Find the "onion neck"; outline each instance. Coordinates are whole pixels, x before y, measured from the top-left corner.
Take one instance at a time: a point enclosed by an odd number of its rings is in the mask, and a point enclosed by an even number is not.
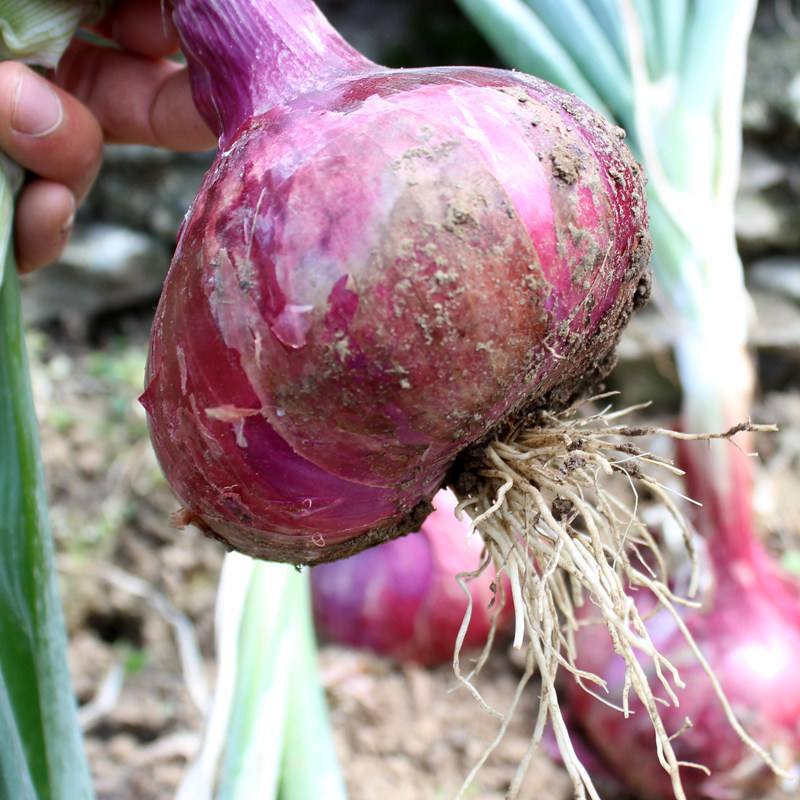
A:
[[[755,379],[753,363],[747,348],[747,334],[752,310],[733,236],[719,234],[732,228],[732,224],[711,226],[704,240],[694,246],[670,235],[663,209],[655,205],[653,233],[657,252],[664,261],[661,277],[662,299],[667,298],[674,327],[676,362],[684,392],[681,425],[686,432],[722,432],[750,419]],[[738,597],[740,603],[766,605],[800,626],[800,589],[795,581],[786,576],[766,548],[757,530],[753,499],[753,434],[742,432],[729,441],[713,441],[706,443],[681,443],[678,449],[679,465],[686,470],[685,493],[703,506],[693,510],[694,526],[707,542],[716,597],[724,604],[727,598]]]
[[[194,99],[205,120],[220,136],[221,146],[229,141],[242,125],[254,116],[307,92],[319,89],[347,75],[380,69],[350,46],[333,28],[311,0],[173,0],[173,16],[189,66]]]
[[[770,607],[793,625],[800,625],[800,585],[785,573],[766,548],[756,529],[753,505],[753,483],[748,444],[737,436],[736,440],[741,450],[726,441],[727,450],[716,453],[692,443],[680,447],[680,464],[686,471],[687,493],[703,505],[694,515],[693,523],[707,542],[716,595],[723,603],[736,596],[739,609],[745,605]]]
[[[756,531],[753,504],[753,436],[749,433],[739,433],[730,441],[712,441],[706,444],[688,443],[680,447],[680,464],[686,471],[686,493],[703,506],[696,510],[694,524],[707,541],[718,582],[731,581],[748,584],[772,570],[771,561]],[[694,330],[695,334],[679,342],[677,349],[679,367],[686,391],[682,415],[682,425],[686,430],[714,432],[726,430],[749,419],[753,387],[753,364],[744,343],[729,330],[714,332],[707,330]]]

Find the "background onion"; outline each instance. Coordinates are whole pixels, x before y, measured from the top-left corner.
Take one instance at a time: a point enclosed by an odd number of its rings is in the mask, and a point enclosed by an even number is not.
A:
[[[434,510],[424,521],[419,532],[381,545],[346,559],[316,567],[311,574],[313,608],[317,630],[326,640],[367,649],[403,661],[411,661],[430,666],[452,661],[456,643],[468,606],[465,590],[469,593],[470,616],[462,644],[464,651],[480,649],[488,642],[496,616],[500,631],[507,627],[511,608],[507,585],[502,587],[491,566],[467,582],[468,575],[479,571],[484,547],[479,535],[469,537],[470,523],[455,517],[456,499],[451,491],[439,491],[433,499]],[[457,578],[463,580],[463,590]]]

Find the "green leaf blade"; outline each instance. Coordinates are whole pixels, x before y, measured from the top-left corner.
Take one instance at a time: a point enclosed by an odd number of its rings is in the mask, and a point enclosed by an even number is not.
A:
[[[186,775],[177,794],[178,800],[271,800],[346,799],[344,783],[336,757],[324,695],[319,676],[311,610],[309,575],[285,564],[257,562],[236,552],[225,557],[217,598],[216,621],[218,675],[213,700],[208,712],[202,748]]]
[[[535,12],[555,38],[565,49],[584,76],[614,113],[619,121],[630,119],[632,102],[630,77],[625,63],[609,40],[603,28],[582,0],[527,0],[528,4]]]
[[[740,17],[748,18],[754,15],[755,0],[705,0],[689,4],[686,25],[686,34],[681,65],[682,79],[682,102],[688,107],[712,114],[727,73],[720,66],[725,63],[731,33]]]
[[[511,66],[549,81],[577,95],[594,108],[608,117],[613,116],[607,106],[574,62],[568,52],[552,34],[533,10],[520,0],[457,0],[458,4],[495,49]]]
[[[292,652],[295,639],[294,631],[298,594],[303,577],[288,565],[252,561],[247,592],[238,627],[238,649],[235,673],[236,677],[230,717],[227,724],[225,749],[221,767],[217,800],[247,800],[252,797],[273,798],[279,785],[285,726],[292,669]],[[246,557],[234,556],[237,560],[244,561]]]
[[[85,19],[97,17],[104,9],[107,4],[104,0],[19,0],[0,0],[0,60],[13,59],[46,67],[54,68],[81,21]]]
[[[22,170],[0,153],[0,549],[0,788],[3,800],[87,800],[93,796],[68,668],[66,635],[56,576],[36,418],[30,382],[12,240],[14,195],[22,179]],[[0,0],[0,60],[14,59],[41,66],[54,67],[82,19],[101,10],[103,0]]]
[[[585,4],[597,22],[605,33],[607,39],[614,47],[621,61],[625,63],[627,59],[627,50],[625,40],[622,34],[622,25],[616,0],[585,0]]]
[[[325,695],[320,681],[310,593],[310,581],[306,574],[302,587],[295,627],[294,664],[290,689],[279,800],[305,800],[318,797],[328,800],[347,800],[345,784],[337,758],[330,726]]]
[[[652,15],[657,27],[664,69],[668,73],[677,73],[680,68],[684,37],[686,32],[687,0],[670,0],[666,2],[659,0],[650,0],[652,7]]]
[[[0,760],[0,783],[16,787],[11,797],[25,797],[32,787],[39,800],[83,800],[93,795],[82,745],[66,659],[66,639],[54,567],[52,543],[47,517],[43,473],[39,458],[37,422],[33,408],[20,310],[18,281],[13,260],[7,252],[5,263],[6,274],[0,294],[0,545],[4,556],[0,563],[0,685],[3,691],[0,742],[19,742],[24,756],[21,762]]]

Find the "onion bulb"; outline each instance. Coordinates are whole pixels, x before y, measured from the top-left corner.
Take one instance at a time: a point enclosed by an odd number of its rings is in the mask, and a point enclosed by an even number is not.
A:
[[[467,521],[457,519],[454,513],[458,501],[451,491],[439,491],[433,499],[434,510],[424,521],[418,533],[390,541],[346,559],[316,567],[311,574],[313,608],[317,630],[326,640],[369,650],[403,662],[412,661],[429,667],[452,661],[468,607],[469,616],[459,648],[466,652],[483,648],[494,634],[498,621],[502,630],[508,620],[507,590],[500,592],[492,566],[481,570],[483,544],[478,536],[469,536],[470,526]]]
[[[525,649],[524,683],[538,670],[543,703],[532,741],[537,743],[549,716],[577,793],[595,792],[568,739],[554,684],[560,666],[574,667],[575,604],[585,595],[600,609],[640,696],[652,702],[653,690],[640,674],[639,657],[661,662],[627,594],[628,586],[666,586],[628,555],[632,545],[652,546],[630,510],[617,508],[601,481],[622,463],[652,460],[617,434],[641,435],[617,425],[618,413],[585,415],[576,404],[611,370],[614,346],[632,311],[648,297],[650,249],[642,172],[624,144],[622,132],[575,98],[548,83],[520,73],[469,67],[392,70],[373,64],[344,42],[309,0],[173,0],[174,14],[199,110],[220,136],[219,151],[182,226],[154,323],[143,399],[157,456],[184,509],[175,517],[254,557],[312,565],[340,559],[420,528],[440,487],[450,486],[474,522],[499,573],[507,578],[515,613],[514,644]],[[660,736],[666,766],[677,782],[678,765],[668,738]],[[641,470],[636,479],[654,486]]]
[[[641,172],[622,142],[622,133],[572,96],[532,77],[498,70],[462,68],[388,70],[371,63],[344,43],[309,0],[282,2],[177,0],[174,15],[188,59],[197,105],[220,135],[220,151],[184,223],[154,323],[144,398],[156,453],[190,520],[234,548],[265,559],[311,564],[340,558],[419,527],[460,453],[538,406],[562,405],[608,369],[613,346],[634,305],[646,293],[649,250]]]

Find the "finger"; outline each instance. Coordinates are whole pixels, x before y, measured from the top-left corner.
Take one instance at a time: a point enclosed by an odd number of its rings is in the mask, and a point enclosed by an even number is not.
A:
[[[155,59],[166,57],[178,51],[179,43],[177,32],[171,18],[171,10],[164,0],[118,0],[113,9],[95,28],[99,33],[116,42],[124,49],[132,53]]]
[[[68,240],[73,227],[76,205],[75,197],[68,187],[61,184],[46,180],[37,180],[25,186],[18,199],[15,223],[17,261],[20,272],[27,272],[55,261],[60,255]]]
[[[94,116],[78,101],[23,65],[13,62],[0,63],[0,148],[21,165],[40,176],[66,185],[80,202],[88,191],[99,169],[102,155],[102,131]]]
[[[111,141],[146,144],[184,152],[209,149],[215,145],[216,139],[200,116],[192,99],[187,70],[178,64],[164,60],[158,61],[111,49],[93,46],[81,41],[74,41],[61,60],[55,77],[59,84],[84,102],[100,121],[107,138]]]

